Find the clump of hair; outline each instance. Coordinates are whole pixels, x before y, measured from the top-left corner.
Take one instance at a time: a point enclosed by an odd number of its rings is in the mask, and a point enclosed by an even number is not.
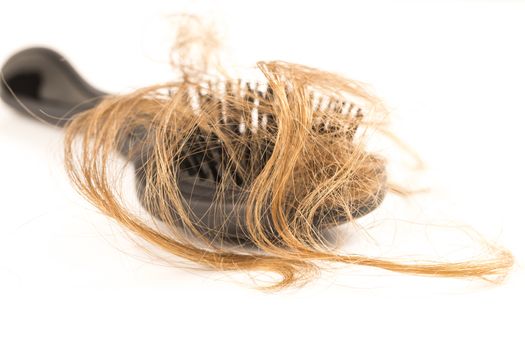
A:
[[[73,118],[67,127],[65,158],[68,174],[80,192],[98,208],[146,241],[170,253],[206,267],[222,271],[233,270],[275,272],[282,277],[269,287],[279,288],[307,281],[317,272],[321,261],[371,266],[404,273],[450,277],[502,277],[513,265],[512,255],[503,248],[491,246],[493,254],[484,259],[455,262],[405,262],[338,252],[336,244],[322,231],[343,222],[352,222],[379,204],[388,192],[399,192],[399,188],[388,183],[384,158],[366,150],[367,131],[384,121],[385,111],[380,101],[358,83],[335,74],[300,65],[277,61],[257,63],[256,68],[260,77],[257,83],[248,83],[230,78],[221,67],[209,65],[218,43],[208,30],[204,36],[196,28],[202,27],[195,18],[189,17],[181,26],[172,61],[178,73],[176,81],[144,88],[128,94],[107,97],[95,107]],[[215,168],[197,168],[193,171],[208,171],[217,185],[212,199],[220,210],[231,188],[238,189],[244,209],[242,236],[233,238],[226,230],[199,222],[185,204],[176,180],[181,172],[194,166],[195,153],[200,154],[202,162],[214,152],[220,152]],[[134,213],[122,196],[110,166],[117,151],[137,167],[137,182],[142,204],[154,216],[153,220]]]

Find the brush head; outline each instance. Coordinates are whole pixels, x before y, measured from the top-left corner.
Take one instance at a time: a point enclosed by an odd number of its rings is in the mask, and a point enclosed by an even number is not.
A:
[[[219,241],[247,242],[252,239],[247,226],[247,210],[254,186],[263,173],[271,173],[275,155],[276,136],[281,130],[281,122],[274,109],[276,97],[272,87],[263,84],[237,81],[228,81],[219,83],[191,84],[168,92],[168,97],[187,101],[178,104],[175,113],[180,127],[164,128],[161,132],[149,122],[148,127],[136,128],[125,140],[126,147],[120,150],[134,161],[137,178],[137,189],[141,202],[152,213],[164,212],[163,208],[171,208],[169,218],[161,217],[165,221],[180,223],[184,221],[178,213],[183,212],[199,230],[215,237]],[[330,167],[338,167],[345,162],[330,158],[322,161],[315,156],[327,158],[323,151],[319,152],[319,146],[340,142],[344,149],[340,154],[348,156],[359,125],[364,117],[363,111],[353,103],[311,91],[307,97],[312,118],[307,122],[311,138],[318,141],[319,145],[311,144],[304,147],[302,166],[296,169],[293,184],[297,203],[309,195],[309,191],[315,187],[313,173],[330,173]],[[354,190],[343,189],[352,194],[343,205],[321,203],[310,224],[318,231],[329,229],[367,214],[379,206],[386,194],[386,173],[383,161],[369,154],[360,154],[355,163],[364,164],[363,168],[356,168],[351,176],[355,177]],[[171,153],[169,173],[183,201],[177,205],[170,203],[171,199],[158,189],[162,181],[158,182],[158,172],[165,174],[166,170],[160,168],[167,159],[158,159],[159,149],[150,146],[159,144],[160,134],[165,148],[178,150]],[[279,235],[275,227],[275,216],[268,209],[258,218],[270,240],[278,243]],[[286,99],[293,99],[294,90],[286,89],[284,93]],[[285,215],[294,216],[292,210]],[[267,204],[271,208],[270,195]],[[336,158],[337,152],[329,156]],[[325,165],[320,169],[315,169],[320,165]]]

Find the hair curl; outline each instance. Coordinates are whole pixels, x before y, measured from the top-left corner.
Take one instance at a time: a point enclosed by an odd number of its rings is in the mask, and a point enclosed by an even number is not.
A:
[[[241,90],[242,85],[224,74],[207,74],[209,52],[201,53],[198,66],[188,64],[191,60],[178,58],[180,78],[172,82],[140,89],[129,94],[109,96],[95,107],[75,117],[67,126],[65,160],[68,174],[80,192],[104,213],[152,244],[178,256],[217,270],[272,271],[283,277],[270,287],[279,288],[310,279],[318,268],[317,262],[324,261],[370,266],[411,274],[453,277],[484,277],[505,275],[513,263],[512,255],[505,249],[491,245],[492,255],[485,259],[454,262],[403,262],[340,252],[322,228],[329,228],[346,221],[352,222],[363,213],[379,204],[386,193],[401,191],[386,181],[385,159],[366,150],[367,131],[381,123],[385,114],[381,102],[356,82],[331,73],[295,64],[277,61],[257,63],[257,68],[261,76],[260,85]],[[233,187],[237,189],[245,209],[242,239],[232,239],[227,231],[198,222],[185,204],[176,180],[187,162],[199,152],[203,158],[212,148],[221,148],[220,174],[214,174],[217,184],[213,199],[218,211]],[[141,203],[161,221],[162,225],[133,212],[122,196],[110,167],[116,150],[136,166]],[[248,130],[256,101],[258,114],[270,116],[265,127],[249,132],[231,132],[241,125]],[[335,106],[316,108],[318,96],[324,96]],[[192,36],[189,44],[198,45],[207,40],[186,29]],[[272,93],[272,98],[260,99],[261,86]],[[179,43],[176,47],[178,56],[185,52]],[[237,89],[235,93],[224,93],[225,89]],[[346,108],[339,101],[350,101]],[[187,38],[179,38],[178,42],[188,42]]]

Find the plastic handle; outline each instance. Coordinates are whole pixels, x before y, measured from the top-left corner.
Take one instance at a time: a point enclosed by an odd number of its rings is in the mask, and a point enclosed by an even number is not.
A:
[[[46,48],[37,47],[23,50],[10,57],[2,68],[2,78],[0,92],[2,100],[23,114],[57,126],[62,126],[76,114],[93,107],[99,103],[102,97],[108,94],[89,85],[62,56],[56,52]]]

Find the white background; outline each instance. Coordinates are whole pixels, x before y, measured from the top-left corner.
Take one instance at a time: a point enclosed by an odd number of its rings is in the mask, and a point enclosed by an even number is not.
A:
[[[72,189],[62,168],[62,132],[21,117],[3,104],[0,108],[0,349],[98,349],[285,348],[524,349],[525,280],[522,266],[525,255],[523,163],[525,144],[525,5],[518,1],[355,2],[213,1],[186,2],[180,1],[111,2],[107,1],[45,1],[11,1],[0,3],[0,62],[16,50],[33,45],[49,45],[64,54],[93,85],[111,91],[125,91],[170,79],[170,69],[166,63],[167,36],[164,15],[190,11],[212,17],[224,33],[226,49],[232,60],[247,65],[263,59],[280,59],[324,68],[369,83],[391,108],[394,131],[421,155],[428,168],[417,176],[434,191],[406,202],[389,197],[378,211],[363,221],[369,234],[354,234],[346,250],[408,256],[430,252],[445,258],[455,256],[447,248],[467,243],[462,227],[468,227],[512,249],[518,265],[505,284],[496,287],[478,282],[403,276],[373,269],[342,267],[321,274],[320,278],[303,288],[268,294],[254,289],[245,275],[182,269],[164,266],[130,242],[123,230],[95,210]]]

